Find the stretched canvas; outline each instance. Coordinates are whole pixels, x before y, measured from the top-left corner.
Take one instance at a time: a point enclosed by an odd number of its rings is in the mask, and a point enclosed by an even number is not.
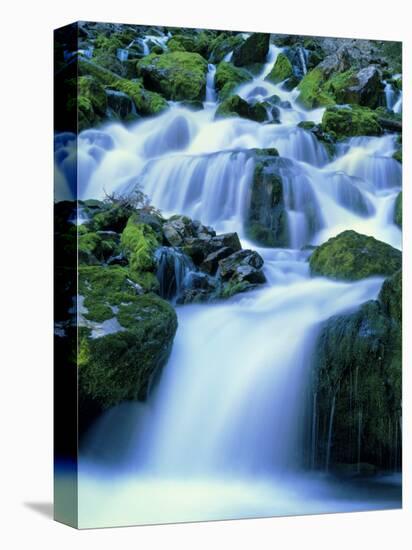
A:
[[[402,64],[400,42],[86,22],[78,22],[55,31],[55,519],[79,528],[391,509],[401,507],[402,428],[401,389]]]

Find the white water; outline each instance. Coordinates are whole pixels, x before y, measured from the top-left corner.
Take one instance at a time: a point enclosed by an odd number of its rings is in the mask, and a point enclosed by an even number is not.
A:
[[[118,123],[80,133],[78,147],[79,196],[101,198],[104,192],[124,191],[140,184],[154,205],[166,213],[186,214],[214,227],[218,232],[238,231],[244,245],[256,249],[264,258],[268,285],[220,304],[178,307],[179,326],[170,359],[148,404],[125,404],[108,412],[96,425],[84,446],[80,467],[79,503],[81,525],[108,525],[287,514],[389,507],[389,503],[381,499],[374,504],[369,498],[338,497],[327,479],[302,476],[302,443],[306,427],[304,401],[310,378],[310,355],[320,323],[336,313],[347,311],[378,295],[382,280],[374,278],[350,284],[309,277],[307,253],[300,250],[303,245],[320,243],[343,230],[352,228],[400,247],[402,234],[392,222],[394,203],[401,184],[400,166],[391,158],[395,148],[395,137],[353,138],[339,147],[335,159],[330,160],[325,149],[310,133],[295,126],[301,120],[321,120],[322,108],[308,113],[296,105],[296,90],[289,92],[264,80],[281,50],[271,45],[267,64],[253,82],[240,86],[237,93],[248,100],[263,100],[275,94],[292,106],[281,107],[281,124],[260,124],[238,118],[215,121],[216,100],[213,83],[213,66],[209,66],[205,110],[193,112],[174,103],[165,114],[126,127]],[[291,238],[290,249],[264,249],[246,241],[243,228],[254,164],[250,148],[277,147],[283,159],[281,165]],[[70,143],[61,139],[59,171],[62,180],[70,178]],[[316,213],[317,231],[308,230],[309,210]]]

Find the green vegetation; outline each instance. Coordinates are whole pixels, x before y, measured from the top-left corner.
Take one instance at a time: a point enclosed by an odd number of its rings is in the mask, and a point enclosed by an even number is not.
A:
[[[161,55],[151,54],[140,60],[137,64],[138,75],[142,76],[145,87],[153,91],[162,93],[166,99],[173,100],[203,100],[205,95],[207,63],[203,57],[196,53],[191,53],[184,51],[177,51],[169,53],[165,53]]]
[[[252,76],[246,69],[235,67],[232,63],[221,61],[217,67],[215,77],[215,85],[221,99],[226,99],[238,85],[252,80]]]
[[[354,136],[378,136],[382,134],[382,129],[379,123],[378,115],[371,109],[354,105],[351,107],[328,107],[323,115],[322,122],[322,127],[323,131],[333,134],[339,140]]]
[[[131,270],[137,274],[143,271],[153,271],[155,267],[154,252],[159,244],[155,231],[148,225],[139,222],[134,215],[129,220],[121,236],[121,244],[128,258]]]
[[[277,57],[276,61],[272,69],[268,75],[267,74],[266,80],[270,81],[275,84],[281,82],[285,80],[293,75],[293,70],[292,65],[287,56],[282,53],[280,53]]]
[[[260,103],[250,104],[237,95],[234,95],[229,97],[220,104],[216,112],[216,118],[224,118],[236,116],[249,119],[258,122],[263,122],[267,117],[267,113],[265,107]]]
[[[390,275],[402,267],[402,255],[400,251],[387,244],[377,240],[375,238],[359,234],[352,230],[348,230],[341,233],[337,236],[330,239],[315,250],[310,258],[310,267],[312,275],[319,275],[337,279],[353,281],[368,277],[380,275]]]
[[[258,63],[263,63],[266,59],[269,48],[270,35],[262,33],[253,33],[240,45],[233,51],[232,61],[235,66],[249,66]]]
[[[402,227],[402,192],[400,192],[396,198],[394,216],[394,221],[401,229]]]

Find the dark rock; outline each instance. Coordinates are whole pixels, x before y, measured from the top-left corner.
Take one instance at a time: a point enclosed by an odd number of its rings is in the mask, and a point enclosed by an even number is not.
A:
[[[235,66],[247,66],[256,63],[261,63],[265,62],[269,47],[270,35],[262,33],[254,33],[247,38],[244,43],[234,49],[232,60]]]

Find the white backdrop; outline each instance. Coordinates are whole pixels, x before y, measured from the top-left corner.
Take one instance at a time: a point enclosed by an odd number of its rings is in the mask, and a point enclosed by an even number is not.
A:
[[[145,548],[278,548],[355,549],[408,548],[410,543],[412,514],[410,422],[412,418],[411,349],[411,325],[409,312],[405,315],[404,378],[405,459],[404,466],[404,511],[222,522],[88,531],[79,532],[51,521],[47,513],[51,509],[52,489],[52,207],[52,29],[78,19],[258,31],[404,40],[404,86],[406,93],[404,104],[404,149],[410,151],[410,143],[411,15],[406,1],[317,0],[288,2],[227,0],[155,0],[144,3],[133,0],[83,0],[28,2],[14,0],[1,8],[1,98],[0,133],[2,146],[0,187],[1,225],[0,311],[1,327],[0,351],[1,487],[0,505],[2,509],[0,543],[5,549],[24,548],[123,548],[135,545]],[[410,190],[410,157],[404,154],[404,242],[410,243],[410,217],[412,194]],[[410,277],[411,255],[407,248],[404,253],[405,283]],[[409,286],[404,286],[404,305],[412,298]]]

